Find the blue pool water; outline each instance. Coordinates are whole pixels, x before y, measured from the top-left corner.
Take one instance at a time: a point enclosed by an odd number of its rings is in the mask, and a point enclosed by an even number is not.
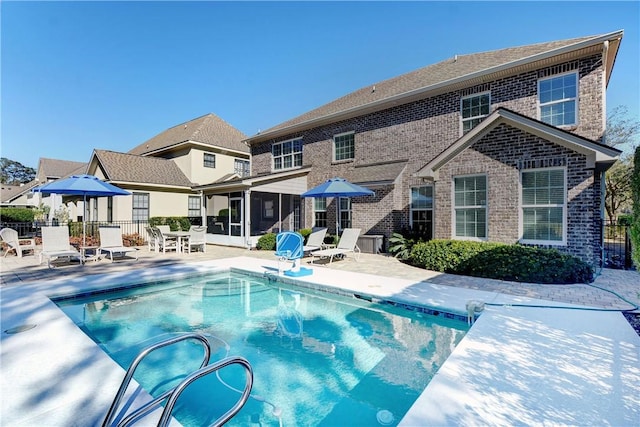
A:
[[[250,362],[255,373],[252,397],[228,426],[369,426],[397,424],[468,330],[466,322],[397,307],[285,284],[259,277],[232,272],[178,279],[56,301],[63,311],[117,362],[126,369],[140,350],[153,343],[183,332],[200,332],[210,339],[213,350],[212,361],[231,355],[242,356]],[[194,384],[179,400],[174,416],[185,426],[208,425],[228,409],[238,398],[244,383],[244,371],[236,366],[231,366]],[[154,353],[141,367],[136,379],[151,394],[157,395],[197,368],[202,359],[202,349],[192,343],[186,342]]]

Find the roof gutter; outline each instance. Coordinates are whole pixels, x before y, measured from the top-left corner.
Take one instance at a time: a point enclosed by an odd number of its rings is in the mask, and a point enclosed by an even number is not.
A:
[[[249,145],[269,139],[307,129],[328,122],[332,122],[344,116],[352,115],[361,111],[367,113],[388,107],[410,102],[412,98],[416,98],[445,87],[455,85],[465,81],[474,79],[531,63],[603,43],[610,40],[620,40],[623,34],[622,30],[579,42],[549,51],[534,55],[486,69],[441,82],[433,85],[420,88],[359,106],[305,121],[271,132],[256,135],[245,140]]]

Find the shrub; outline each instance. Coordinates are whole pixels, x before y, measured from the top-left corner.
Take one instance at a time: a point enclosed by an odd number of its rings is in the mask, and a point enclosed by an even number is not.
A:
[[[272,250],[272,251],[276,249],[276,234],[274,233],[267,233],[259,238],[256,247],[260,250]]]
[[[33,222],[35,213],[33,209],[25,208],[4,207],[0,209],[0,220],[4,222]]]
[[[130,234],[126,234],[122,236],[124,246],[128,247],[143,246],[144,246],[146,242],[144,238],[137,233],[134,233]]]
[[[414,242],[410,239],[406,238],[400,233],[393,233],[389,239],[389,252],[395,257],[401,260],[405,261],[409,259]]]
[[[447,240],[435,239],[428,242],[420,242],[415,244],[412,249],[408,260],[410,264],[431,270],[450,273],[455,273],[459,271],[461,264],[482,251],[501,245],[497,243],[489,243],[470,241]]]
[[[562,254],[555,250],[497,243],[447,240],[433,240],[429,242],[414,244],[409,260],[411,264],[435,271],[486,278],[532,283],[587,283],[593,281],[593,271],[588,264],[573,256]]]
[[[149,226],[154,227],[160,225],[169,225],[171,231],[177,231],[182,230],[187,231],[191,228],[191,223],[187,217],[151,217],[149,220]]]
[[[305,243],[307,242],[308,236],[312,233],[312,229],[308,228],[306,228],[298,231],[298,233],[302,235],[303,238]]]

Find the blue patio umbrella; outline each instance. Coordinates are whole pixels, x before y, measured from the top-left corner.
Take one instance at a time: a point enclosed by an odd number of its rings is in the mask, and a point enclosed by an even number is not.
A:
[[[66,178],[54,181],[35,188],[31,191],[46,194],[73,195],[83,196],[83,209],[85,209],[87,197],[103,197],[123,195],[130,195],[131,193],[114,185],[101,180],[97,177],[92,175],[83,174],[79,175],[72,175]],[[83,246],[86,242],[86,224],[83,213]]]
[[[330,197],[351,197],[371,195],[375,194],[373,191],[366,188],[350,182],[342,178],[331,178],[323,183],[301,194],[301,197],[311,197],[315,198]],[[338,231],[338,203],[336,203],[336,234]]]

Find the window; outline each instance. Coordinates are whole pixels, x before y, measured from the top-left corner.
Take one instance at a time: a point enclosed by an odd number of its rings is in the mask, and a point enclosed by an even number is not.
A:
[[[188,217],[200,217],[202,216],[201,209],[201,198],[198,196],[189,196],[188,201]]]
[[[462,128],[464,134],[476,126],[490,113],[490,93],[483,93],[483,94],[466,97],[461,99],[461,108]]]
[[[567,126],[577,124],[577,73],[568,74],[539,80],[538,87],[538,96],[540,112],[540,120],[551,125],[558,126]]]
[[[352,131],[351,133],[342,134],[334,136],[334,161],[349,160],[354,159],[355,139],[355,135]]]
[[[273,144],[272,148],[273,166],[273,170],[282,170],[302,166],[302,139],[301,138]]]
[[[541,244],[548,243],[560,243],[564,241],[565,195],[565,184],[564,169],[555,169],[522,171],[522,217],[523,229],[522,238],[524,242]]]
[[[351,199],[342,197],[339,200],[340,222],[339,220],[340,229],[343,230],[346,228],[351,228],[352,220],[351,215],[352,217],[352,206]]]
[[[238,176],[242,177],[246,177],[250,175],[250,162],[247,160],[234,159],[234,171]]]
[[[213,154],[205,153],[204,155],[204,159],[203,166],[206,167],[211,168],[215,168],[216,166],[216,156]]]
[[[147,221],[149,218],[149,193],[136,193],[134,192],[132,196],[133,197],[132,204],[133,207],[132,218],[133,221]]]
[[[314,198],[314,225],[317,227],[327,227],[327,205],[326,198]]]
[[[412,229],[428,239],[432,239],[433,221],[433,186],[424,186],[420,187],[411,188],[410,217],[410,224]]]
[[[486,176],[469,176],[465,177],[454,178],[454,185],[455,237],[474,239],[483,239],[487,237],[486,214],[486,197],[487,191]]]

